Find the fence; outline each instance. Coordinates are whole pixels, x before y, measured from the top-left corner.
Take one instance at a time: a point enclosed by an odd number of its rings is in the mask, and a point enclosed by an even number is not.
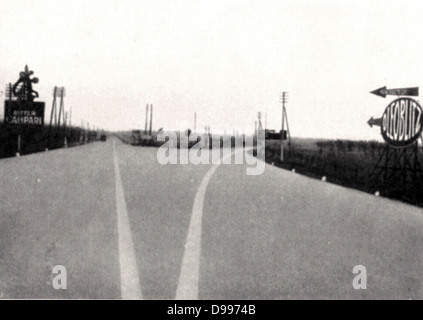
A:
[[[18,151],[18,146],[20,143],[20,154],[23,155],[44,151],[47,149],[51,150],[65,147],[65,135],[67,144],[69,147],[77,145],[82,141],[86,141],[85,131],[78,128],[67,128],[66,131],[62,128],[53,127],[51,131],[46,127],[40,129],[26,128],[19,130],[0,124],[0,158],[12,157],[15,156]]]

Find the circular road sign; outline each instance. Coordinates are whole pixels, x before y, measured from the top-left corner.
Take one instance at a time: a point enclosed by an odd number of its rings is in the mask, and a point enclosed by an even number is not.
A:
[[[382,119],[381,132],[384,139],[387,143],[394,147],[400,148],[404,148],[409,146],[416,142],[421,135],[423,130],[423,110],[419,103],[413,99],[409,98],[400,98],[395,100],[389,104],[384,113]]]

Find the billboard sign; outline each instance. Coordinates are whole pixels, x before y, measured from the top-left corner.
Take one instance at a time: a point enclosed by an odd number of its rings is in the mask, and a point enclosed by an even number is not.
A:
[[[282,130],[279,132],[275,132],[275,130],[271,130],[265,129],[267,130],[258,130],[263,132],[265,139],[266,140],[279,140],[286,141],[287,139],[287,132],[286,130]]]
[[[384,139],[387,143],[394,147],[400,148],[404,148],[409,146],[416,142],[421,135],[423,130],[423,110],[419,103],[413,99],[409,98],[399,98],[390,103],[386,109],[381,120],[381,132]]]
[[[22,101],[20,102],[18,101],[5,100],[5,106],[4,121],[6,125],[13,126],[27,126],[40,127],[44,126],[44,120],[45,102]]]

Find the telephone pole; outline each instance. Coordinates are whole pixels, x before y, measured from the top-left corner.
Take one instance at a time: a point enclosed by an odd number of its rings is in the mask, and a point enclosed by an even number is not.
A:
[[[263,130],[262,119],[262,112],[258,112],[258,130]]]
[[[149,110],[149,106],[147,103],[146,107],[146,111],[145,124],[145,129],[144,134],[147,134],[148,128],[148,120]]]
[[[265,114],[265,127],[264,127],[266,131],[268,129],[267,125],[268,115],[266,111]]]
[[[289,126],[288,117],[286,109],[286,104],[288,103],[289,93],[287,92],[282,92],[281,96],[282,110],[282,121],[281,142],[281,161],[285,160],[284,159],[283,150],[283,141],[287,140],[289,148],[291,147],[291,138]],[[285,127],[285,123],[286,125],[286,130]]]
[[[153,116],[153,104],[151,104],[150,107],[150,124],[149,135],[152,136],[152,132]]]

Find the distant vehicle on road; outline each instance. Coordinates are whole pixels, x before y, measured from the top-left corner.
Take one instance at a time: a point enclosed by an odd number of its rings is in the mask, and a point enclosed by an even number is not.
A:
[[[133,130],[132,132],[131,141],[131,145],[139,145],[141,142],[141,134],[142,136],[141,130]]]
[[[102,137],[100,138],[102,142],[103,140],[105,142],[107,140],[107,136],[104,134],[100,136]]]

